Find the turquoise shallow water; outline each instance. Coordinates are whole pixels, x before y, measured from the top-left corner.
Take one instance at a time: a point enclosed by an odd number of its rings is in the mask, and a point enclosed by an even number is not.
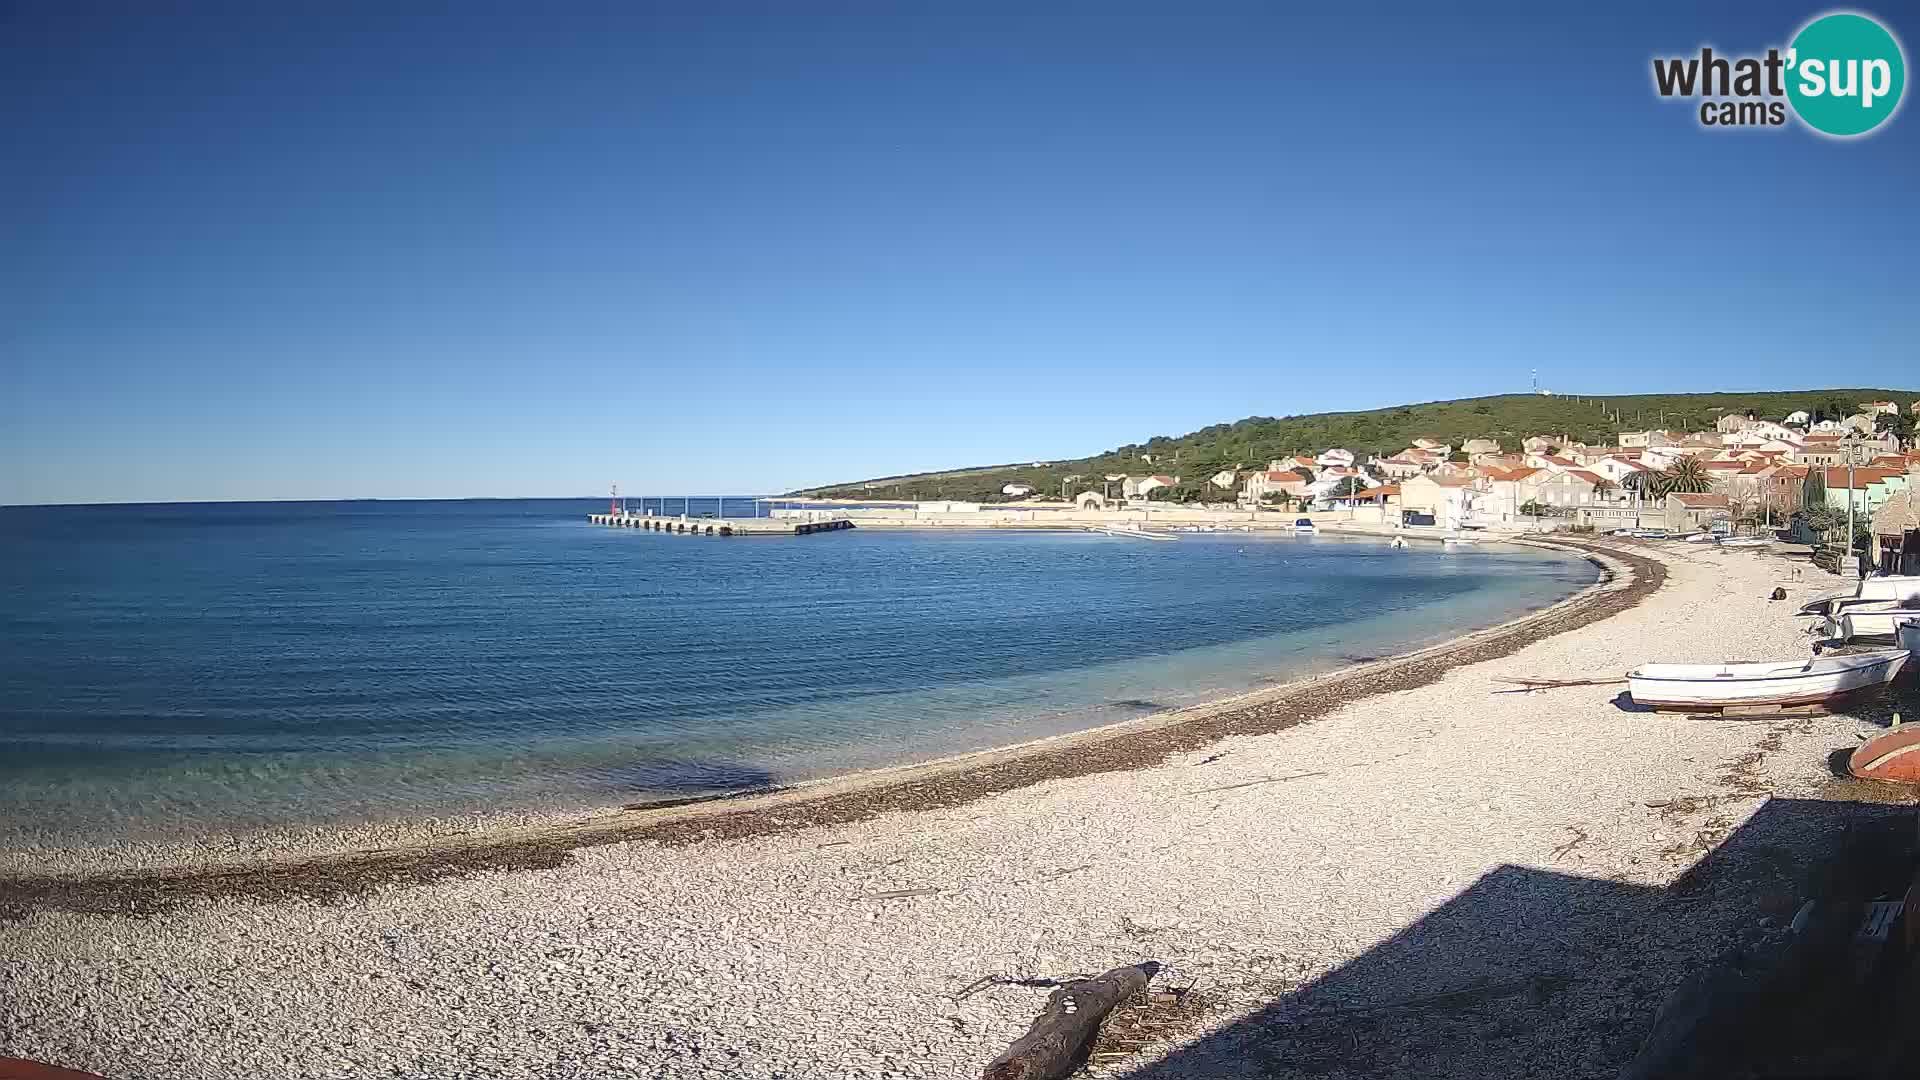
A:
[[[497,809],[589,807],[746,788],[977,749],[1092,726],[1417,646],[1547,605],[1596,579],[1587,562],[1534,549],[1394,550],[1370,540],[1189,533],[1177,545],[1081,534],[859,531],[800,538],[710,539],[591,527],[583,519],[599,500],[0,508],[0,845],[183,838],[213,833]]]

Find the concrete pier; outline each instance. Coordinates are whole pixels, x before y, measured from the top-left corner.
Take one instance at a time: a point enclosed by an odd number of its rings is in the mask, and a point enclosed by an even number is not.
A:
[[[592,524],[674,533],[714,536],[758,535],[801,535],[854,528],[854,522],[847,516],[740,518],[708,518],[626,513],[601,513],[587,515]]]

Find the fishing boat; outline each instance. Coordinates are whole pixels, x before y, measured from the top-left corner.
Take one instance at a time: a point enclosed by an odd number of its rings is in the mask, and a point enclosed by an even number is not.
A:
[[[1318,532],[1311,518],[1301,517],[1296,519],[1292,529],[1297,533],[1305,533],[1309,534]]]
[[[1920,608],[1889,602],[1841,604],[1826,618],[1824,630],[1828,641],[1848,642],[1865,637],[1893,639],[1898,624],[1910,617],[1920,616]]]
[[[1847,655],[1814,657],[1806,661],[1726,664],[1722,665],[1646,664],[1628,673],[1629,693],[1636,704],[1665,708],[1707,710],[1735,707],[1808,705],[1824,703],[1846,695],[1878,687],[1892,680],[1911,655],[1906,650],[1884,650]]]
[[[1810,601],[1799,610],[1802,615],[1831,615],[1836,606],[1857,601],[1920,602],[1920,575],[1887,575],[1862,578],[1853,590],[1829,595]]]
[[[1448,546],[1471,546],[1479,543],[1479,539],[1475,537],[1455,535],[1443,538],[1443,545]]]
[[[1731,548],[1755,548],[1768,546],[1773,542],[1769,539],[1760,537],[1739,537],[1721,541],[1721,546]]]
[[[1906,619],[1899,622],[1896,628],[1896,647],[1912,652],[1920,652],[1920,617]]]

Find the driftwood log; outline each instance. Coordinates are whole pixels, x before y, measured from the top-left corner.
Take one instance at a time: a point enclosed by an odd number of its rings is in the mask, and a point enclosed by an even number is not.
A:
[[[1151,962],[1118,968],[1091,979],[1071,981],[1053,990],[1044,1008],[1025,1034],[985,1067],[982,1080],[1062,1080],[1082,1063],[1103,1019],[1120,1004],[1146,988],[1150,979],[1161,969],[1157,962]]]

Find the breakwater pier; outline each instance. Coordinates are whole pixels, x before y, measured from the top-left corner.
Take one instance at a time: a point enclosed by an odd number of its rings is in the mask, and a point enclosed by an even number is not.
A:
[[[774,535],[806,535],[814,533],[852,529],[855,523],[845,514],[832,514],[739,518],[729,518],[623,512],[589,514],[588,519],[592,524],[673,533],[713,536]]]

